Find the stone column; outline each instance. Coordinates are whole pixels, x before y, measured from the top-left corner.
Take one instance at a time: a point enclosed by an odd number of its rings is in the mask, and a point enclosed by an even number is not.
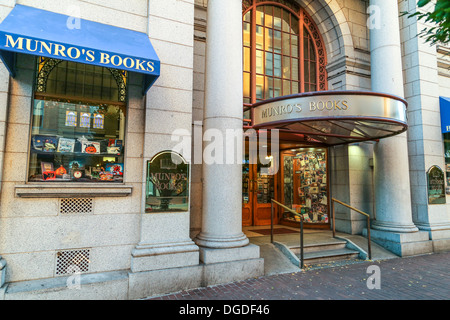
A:
[[[376,212],[376,219],[372,226],[375,230],[381,230],[372,234],[374,238],[379,240],[395,253],[402,256],[410,254],[406,251],[405,242],[409,242],[413,239],[403,234],[408,233],[414,233],[418,231],[412,220],[412,216],[407,135],[405,133],[394,137],[380,140],[374,147],[374,188]],[[370,4],[377,15],[375,22],[370,29],[371,70],[372,90],[378,92],[404,97],[400,35],[399,26],[399,13],[397,0],[371,0]],[[407,247],[411,249],[412,244],[408,243]]]
[[[209,0],[207,14],[206,74],[205,89],[204,134],[213,129],[217,134],[222,134],[225,143],[226,130],[242,131],[243,125],[242,44],[242,1],[238,0],[225,1],[219,0]],[[235,160],[233,164],[226,164],[222,158],[217,158],[217,163],[209,163],[205,157],[203,165],[203,176],[204,182],[203,193],[203,215],[202,232],[197,236],[196,243],[202,247],[215,248],[226,248],[241,247],[250,243],[242,231],[242,164]],[[216,144],[217,149],[223,144]]]
[[[227,136],[237,145],[243,138],[242,132],[243,128],[242,37],[242,0],[209,0],[207,11],[207,30],[204,121],[204,137],[213,132],[216,136],[223,135],[214,143],[217,148],[223,148],[223,158],[216,158],[214,164],[204,157],[203,168],[203,209],[202,230],[195,240],[196,244],[200,246],[200,259],[206,264],[211,263],[259,258],[259,247],[249,244],[249,240],[242,231],[242,159],[235,159],[231,165],[226,162],[227,153],[231,152],[238,153],[238,147],[225,150],[227,133],[233,133],[234,137]],[[210,150],[210,144],[205,143],[204,150],[207,157],[206,150]],[[222,150],[216,150],[216,156],[221,152]]]

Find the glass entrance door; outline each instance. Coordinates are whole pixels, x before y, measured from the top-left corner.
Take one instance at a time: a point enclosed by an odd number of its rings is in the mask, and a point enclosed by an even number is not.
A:
[[[271,199],[276,199],[276,173],[274,169],[276,167],[274,161],[278,160],[268,156],[262,163],[259,158],[257,159],[250,159],[247,154],[243,166],[243,226],[251,226],[270,225],[271,221]]]
[[[282,169],[282,178],[283,182],[282,189],[283,201],[286,205],[302,215],[307,227],[325,228],[329,228],[329,197],[328,182],[327,153],[326,149],[316,148],[306,148],[287,152],[282,155],[283,166]],[[287,212],[283,214],[282,223],[290,225],[299,223],[300,218]]]

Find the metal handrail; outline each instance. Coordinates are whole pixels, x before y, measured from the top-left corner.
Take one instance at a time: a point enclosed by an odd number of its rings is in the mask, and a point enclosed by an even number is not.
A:
[[[284,205],[272,199],[271,200],[271,243],[273,243],[274,218],[274,207],[273,205],[274,203],[278,205],[293,214],[300,217],[300,269],[304,269],[304,250],[303,223],[303,217],[295,211]]]
[[[370,215],[349,205],[342,202],[334,198],[332,198],[331,205],[332,205],[333,223],[333,237],[335,238],[336,231],[335,230],[335,217],[334,202],[338,203],[352,210],[365,216],[366,216],[367,220],[367,225],[368,245],[368,252],[369,260],[373,259],[372,258],[371,249],[371,245],[370,224]]]

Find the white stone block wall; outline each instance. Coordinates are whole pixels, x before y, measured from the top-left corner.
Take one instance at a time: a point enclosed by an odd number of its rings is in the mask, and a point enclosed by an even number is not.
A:
[[[445,95],[445,85],[447,77],[439,75],[437,48],[427,43],[418,35],[427,25],[415,18],[410,18],[403,16],[400,20],[403,60],[404,85],[405,97],[408,102],[408,121],[409,125],[408,134],[408,143],[410,167],[412,210],[413,221],[420,228],[427,230],[434,229],[436,225],[449,224],[450,216],[447,209],[448,205],[429,205],[427,195],[428,191],[426,172],[435,164],[445,171],[445,164],[443,138],[441,131],[439,95]],[[416,0],[399,1],[399,12],[408,11],[410,14],[416,12]],[[430,10],[431,6],[423,9]],[[450,92],[446,92],[449,97]]]
[[[161,76],[149,91],[147,95],[146,114],[146,145],[144,149],[144,158],[151,158],[164,148],[169,149],[180,143],[176,141],[171,142],[171,135],[178,129],[185,130],[189,135],[191,131],[192,115],[193,59],[193,1],[182,1],[172,0],[168,1],[156,0],[150,0],[148,33],[154,47],[161,61]],[[184,154],[187,159],[190,155]]]
[[[194,22],[194,0],[149,0],[148,34],[161,62],[161,75],[146,95],[144,140],[143,153],[143,174],[147,172],[146,163],[160,152],[175,149],[183,139],[191,139],[192,125],[194,42],[193,36]],[[190,234],[190,211],[181,213],[142,214],[139,243],[142,246],[160,246],[187,243],[191,241]],[[179,151],[187,161],[191,161],[191,148],[184,148]],[[190,202],[195,197],[192,188]]]
[[[9,73],[4,65],[0,60],[0,181],[2,181],[3,171],[4,157],[6,134],[6,126],[8,106],[9,77]],[[14,5],[13,1],[6,1],[0,5],[0,21],[2,21],[9,13],[12,9]],[[1,191],[1,184],[0,189]]]
[[[30,0],[16,0],[17,4],[25,5],[70,16],[76,16],[79,14],[81,18],[101,23],[146,33],[147,29],[147,1],[143,0],[127,0],[126,2],[118,0],[57,0],[42,0],[38,1]]]
[[[0,192],[1,194],[3,175],[4,159],[6,144],[6,133],[8,110],[9,96],[8,98],[9,85],[10,79],[8,71],[2,62],[0,62]],[[0,21],[2,21],[9,13],[14,5],[14,1],[4,1],[0,6]],[[0,286],[1,288],[6,280],[6,273],[5,260],[2,259],[1,250],[0,252]],[[2,226],[1,221],[0,222],[0,231]],[[0,200],[0,211],[2,204]]]
[[[437,46],[438,56],[438,65],[439,87],[439,96],[448,97],[450,96],[450,45],[445,46],[439,45],[441,46]]]
[[[35,59],[28,55],[18,55],[17,77],[11,81],[9,95],[7,89],[9,76],[4,67],[0,65],[0,129],[5,128],[4,122],[8,116],[6,148],[1,141],[6,136],[0,131],[0,152],[5,158],[1,189],[0,236],[0,254],[8,263],[6,281],[11,282],[55,277],[56,254],[60,250],[90,248],[90,273],[104,272],[130,269],[132,251],[142,239],[140,230],[147,225],[150,241],[170,241],[178,237],[189,238],[189,213],[181,214],[181,218],[172,214],[164,215],[143,216],[143,208],[146,161],[160,151],[171,149],[176,143],[171,141],[172,132],[177,129],[185,129],[190,134],[192,119],[193,44],[193,1],[150,0],[150,9],[147,1],[137,0],[127,1],[126,5],[121,1],[88,0],[84,1],[30,1],[24,0],[17,3],[69,15],[71,11],[78,8],[82,18],[147,33],[162,63],[161,76],[146,96],[142,96],[142,76],[129,74],[129,96],[127,118],[125,173],[124,184],[132,187],[132,195],[125,197],[93,197],[93,213],[67,216],[59,213],[59,198],[36,199],[18,198],[15,193],[15,186],[26,184],[32,97],[32,86],[34,79]],[[5,18],[14,4],[10,6],[0,5],[0,18]],[[6,100],[10,100],[8,109]]]

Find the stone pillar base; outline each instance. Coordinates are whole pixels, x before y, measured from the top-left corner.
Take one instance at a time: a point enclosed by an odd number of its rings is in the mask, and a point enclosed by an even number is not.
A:
[[[195,237],[195,243],[201,247],[207,248],[220,249],[243,247],[249,244],[249,240],[243,232],[233,237],[222,238],[212,237],[202,232]]]
[[[139,272],[131,272],[129,275],[129,299],[137,299],[171,293],[179,291],[227,283],[244,280],[257,277],[264,275],[264,259],[259,257],[259,246],[252,244],[241,248],[221,249],[200,248],[200,259],[202,263],[196,265],[147,271]]]
[[[202,266],[197,264],[196,266],[189,266],[185,267],[138,272],[129,273],[129,286],[128,298],[132,300],[135,299],[141,299],[154,296],[172,293],[180,291],[202,287],[202,278],[203,270]]]
[[[432,230],[428,231],[433,244],[433,251],[437,253],[440,252],[445,252],[450,251],[450,229],[440,229],[436,230]]]
[[[213,285],[243,280],[258,277],[264,275],[264,259],[260,258],[260,247],[254,244],[250,244],[245,246],[237,248],[218,249],[204,248],[200,247],[200,260],[204,265],[204,271],[203,280],[205,285]]]
[[[169,244],[147,245],[139,245],[132,251],[131,270],[133,272],[138,272],[156,270],[174,268],[197,265],[199,264],[199,249],[191,240],[186,242]]]
[[[396,233],[414,233],[418,231],[420,231],[419,230],[416,225],[415,226],[412,222],[408,224],[403,224],[395,223],[397,224],[392,223],[379,221],[378,220],[371,224],[371,229],[375,229],[379,231],[389,232]]]
[[[216,249],[201,247],[199,248],[200,254],[200,261],[206,264],[234,261],[238,260],[259,259],[260,257],[260,247],[254,244],[250,244],[245,246],[236,248],[232,248]]]
[[[433,244],[429,237],[429,233],[424,231],[411,232],[407,233],[400,233],[371,229],[370,232],[372,241],[382,246],[400,257],[410,256],[429,253],[433,253]],[[363,235],[367,237],[367,229],[363,229]]]

